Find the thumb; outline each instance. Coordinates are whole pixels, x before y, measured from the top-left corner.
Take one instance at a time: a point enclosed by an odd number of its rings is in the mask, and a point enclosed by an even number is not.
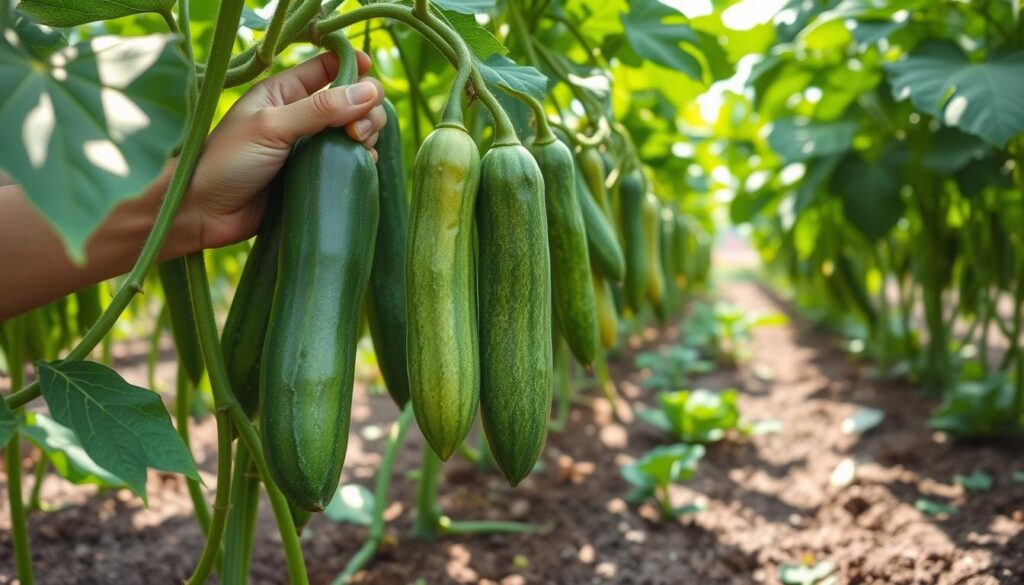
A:
[[[383,100],[383,90],[375,80],[366,80],[350,85],[333,88],[329,88],[287,105],[267,108],[261,112],[259,128],[265,138],[290,146],[301,137],[314,134],[328,127],[343,126],[362,118]]]

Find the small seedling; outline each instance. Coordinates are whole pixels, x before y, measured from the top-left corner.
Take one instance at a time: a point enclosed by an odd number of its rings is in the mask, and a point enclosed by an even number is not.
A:
[[[698,350],[689,347],[677,346],[671,346],[658,351],[648,351],[639,353],[635,360],[635,364],[638,369],[647,369],[651,370],[651,375],[640,384],[645,387],[666,390],[674,390],[687,386],[693,374],[705,374],[714,370],[714,363],[701,359]]]
[[[650,424],[683,441],[694,443],[710,443],[723,439],[728,431],[733,429],[742,430],[738,405],[738,393],[734,388],[717,393],[703,388],[691,391],[663,392],[659,397],[661,408],[639,411],[638,416]]]
[[[655,447],[640,459],[621,467],[621,475],[633,488],[625,497],[626,501],[634,505],[638,505],[651,498],[657,501],[663,519],[676,519],[703,509],[702,505],[696,503],[676,508],[672,507],[669,497],[669,488],[671,484],[686,482],[694,477],[698,463],[705,453],[704,447],[700,445],[679,444]]]
[[[941,404],[933,413],[929,421],[931,427],[945,432],[956,438],[1005,436],[1020,433],[1022,429],[1013,416],[1014,392],[1013,385],[1005,374],[996,374],[980,382],[967,381],[957,384]]]
[[[986,473],[980,470],[976,470],[968,475],[956,474],[954,477],[954,482],[970,492],[982,492],[991,490],[993,486],[993,478]]]

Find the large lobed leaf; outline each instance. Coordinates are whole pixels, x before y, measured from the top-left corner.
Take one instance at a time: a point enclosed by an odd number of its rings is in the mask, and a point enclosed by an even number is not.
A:
[[[929,41],[921,44],[903,60],[885,65],[894,98],[899,99],[909,98],[917,108],[940,119],[946,124],[976,135],[996,146],[1003,147],[1010,139],[1024,131],[1024,93],[1021,89],[1021,81],[1024,77],[1024,52],[997,52],[984,61],[973,62],[953,43],[942,41]]]
[[[699,60],[680,46],[684,43],[699,50],[705,42],[689,24],[684,15],[677,9],[669,6],[658,0],[633,0],[630,4],[630,10],[621,17],[627,39],[634,50],[639,56],[669,68],[677,70],[696,80],[701,80],[703,68]]]
[[[548,81],[547,77],[534,67],[519,65],[507,57],[500,55],[493,55],[485,61],[475,60],[475,64],[486,84],[494,90],[502,87],[506,87],[518,92],[526,93],[539,100],[544,99]]]
[[[866,160],[857,154],[850,153],[841,161],[832,177],[831,189],[841,197],[845,218],[870,241],[874,242],[887,234],[904,215],[905,207],[900,194],[904,182],[901,174],[902,166],[906,159],[906,148],[889,148],[884,155],[873,161]]]
[[[38,362],[42,393],[54,419],[60,424],[73,430],[85,451],[96,464],[122,479],[133,492],[146,500],[147,467],[180,474],[199,480],[192,456],[173,427],[166,409],[157,393],[127,383],[114,371],[97,363],[85,361]]]
[[[167,158],[181,140],[186,118],[186,98],[189,70],[172,35],[155,35],[131,38],[99,37],[56,51],[44,60],[25,47],[19,37],[9,32],[0,39],[0,87],[6,88],[0,102],[0,164],[23,187],[29,199],[58,230],[73,257],[81,260],[86,239],[118,201],[139,194],[162,170]]]

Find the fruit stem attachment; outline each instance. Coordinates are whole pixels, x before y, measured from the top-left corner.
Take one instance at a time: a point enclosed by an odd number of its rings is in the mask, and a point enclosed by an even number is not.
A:
[[[502,84],[500,88],[511,95],[524,102],[531,110],[534,116],[537,128],[537,132],[534,141],[534,145],[541,145],[551,143],[557,139],[551,129],[543,104],[537,99],[525,92],[513,89]]]
[[[331,83],[331,87],[336,87],[353,84],[357,80],[358,74],[358,65],[355,51],[351,44],[343,32],[339,30],[331,33],[325,36],[321,39],[322,45],[336,54],[339,58],[339,68],[335,80]]]

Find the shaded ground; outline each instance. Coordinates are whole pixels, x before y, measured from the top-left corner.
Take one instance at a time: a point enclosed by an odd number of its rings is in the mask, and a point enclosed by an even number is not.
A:
[[[441,503],[453,519],[516,519],[545,525],[545,534],[529,536],[477,536],[426,543],[408,539],[416,484],[403,475],[418,466],[422,442],[414,430],[399,457],[389,513],[389,546],[356,578],[358,583],[405,584],[422,577],[425,583],[605,583],[666,584],[693,583],[779,583],[778,566],[785,563],[832,561],[839,583],[946,584],[1024,583],[1024,483],[1013,482],[1013,470],[1024,470],[1024,444],[952,444],[933,434],[924,423],[933,403],[908,386],[864,378],[867,366],[849,361],[834,338],[793,318],[789,326],[755,330],[750,365],[701,377],[698,386],[741,389],[741,408],[746,419],[777,419],[783,424],[780,432],[712,445],[693,482],[671,492],[676,506],[703,498],[708,509],[678,523],[657,523],[652,508],[631,509],[620,498],[627,490],[617,466],[667,440],[642,422],[618,422],[604,401],[574,408],[567,431],[551,435],[541,471],[511,490],[497,475],[477,472],[461,461],[446,464]],[[150,476],[148,509],[125,493],[97,493],[93,488],[73,488],[53,477],[44,483],[43,498],[58,510],[30,517],[33,551],[40,583],[173,583],[186,579],[203,545],[182,480],[154,473]],[[371,485],[384,440],[380,437],[398,413],[386,398],[357,392],[345,480]],[[316,518],[303,544],[313,583],[329,583],[363,541],[365,529]],[[649,330],[612,364],[613,375],[632,410],[653,402],[654,395],[638,386],[644,374],[633,367],[633,352],[677,342],[677,328]],[[284,583],[283,558],[269,508],[263,505],[253,567],[253,583]],[[755,283],[735,282],[723,285],[721,295],[748,310],[789,310]],[[195,451],[209,488],[213,487],[214,428],[209,418],[194,428]],[[862,436],[842,434],[841,423],[861,405],[885,411],[883,424]],[[0,583],[13,583],[7,502],[0,504]],[[981,469],[996,480],[991,492],[966,494],[952,477]],[[842,488],[829,483],[835,469],[845,458],[858,462],[854,482]],[[959,507],[951,517],[933,518],[914,507],[920,498]],[[628,407],[619,414],[631,421]]]

